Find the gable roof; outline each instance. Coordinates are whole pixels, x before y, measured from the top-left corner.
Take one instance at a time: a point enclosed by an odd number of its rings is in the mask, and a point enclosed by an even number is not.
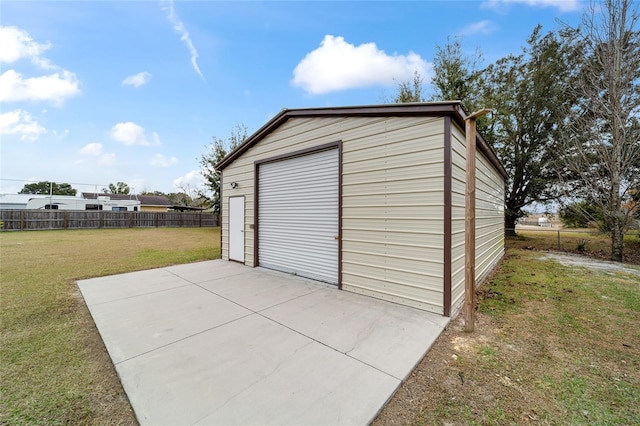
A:
[[[85,199],[97,199],[98,196],[104,196],[108,197],[112,200],[139,200],[141,205],[150,206],[156,206],[171,207],[172,203],[165,197],[156,195],[146,195],[124,194],[117,194],[95,193],[83,192],[81,196]]]
[[[409,103],[360,106],[329,107],[294,109],[284,109],[259,129],[231,152],[214,167],[220,171],[229,165],[236,159],[271,133],[284,123],[291,118],[328,117],[379,117],[386,116],[391,117],[414,116],[450,116],[464,131],[465,127],[464,119],[469,115],[460,101],[445,101],[441,102]],[[492,149],[478,131],[477,136],[477,147],[505,179],[508,178],[508,174]]]

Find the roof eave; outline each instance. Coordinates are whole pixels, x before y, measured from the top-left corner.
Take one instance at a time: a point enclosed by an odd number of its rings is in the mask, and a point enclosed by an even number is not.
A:
[[[221,171],[290,118],[343,116],[356,117],[379,116],[451,116],[464,130],[464,120],[469,114],[460,101],[447,101],[423,103],[409,103],[374,105],[291,109],[284,109],[232,151],[215,166],[216,170]],[[492,149],[480,134],[478,134],[478,147],[502,175],[506,179],[508,175]]]

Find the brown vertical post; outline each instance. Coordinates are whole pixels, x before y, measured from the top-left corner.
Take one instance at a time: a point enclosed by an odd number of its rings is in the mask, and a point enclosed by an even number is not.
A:
[[[474,331],[475,323],[475,262],[476,252],[475,248],[476,236],[475,227],[476,169],[476,119],[492,110],[486,109],[481,109],[468,116],[465,120],[466,146],[466,182],[465,205],[465,297],[464,304],[465,326],[465,331],[470,332]]]

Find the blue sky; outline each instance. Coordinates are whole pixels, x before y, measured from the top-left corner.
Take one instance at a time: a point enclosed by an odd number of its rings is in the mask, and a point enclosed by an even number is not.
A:
[[[510,53],[518,53],[537,23],[547,30],[559,28],[559,20],[576,26],[585,5],[581,0],[489,0],[485,1],[360,2],[315,2],[121,1],[59,2],[1,1],[0,10],[0,193],[17,193],[27,181],[48,180],[71,183],[78,191],[99,191],[110,182],[125,181],[137,192],[145,190],[178,191],[178,187],[194,190],[201,185],[198,160],[215,135],[225,139],[233,126],[241,122],[254,132],[283,108],[378,104],[393,96],[397,82],[410,80],[416,68],[425,78],[427,86],[436,45],[445,45],[448,36],[461,36],[468,54],[480,47],[488,64]]]

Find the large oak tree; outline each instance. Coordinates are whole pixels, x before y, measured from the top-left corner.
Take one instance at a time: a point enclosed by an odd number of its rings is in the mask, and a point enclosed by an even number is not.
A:
[[[566,111],[576,102],[570,90],[575,80],[577,61],[574,49],[563,41],[559,34],[552,32],[543,35],[539,25],[530,36],[521,54],[508,56],[489,66],[485,71],[484,102],[495,111],[491,122],[485,130],[484,135],[497,152],[498,156],[509,174],[505,195],[505,228],[508,234],[515,233],[515,221],[526,214],[525,208],[535,203],[544,203],[558,198],[558,176],[555,161],[561,149],[558,141],[566,116]]]

